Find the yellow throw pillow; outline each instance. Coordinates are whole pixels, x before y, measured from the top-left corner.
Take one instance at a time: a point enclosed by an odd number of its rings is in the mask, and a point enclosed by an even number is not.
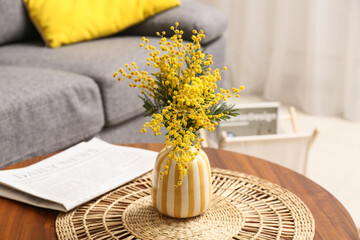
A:
[[[24,0],[31,18],[40,33],[48,46],[54,48],[64,45],[111,35],[116,33],[138,23],[155,14],[173,7],[180,5],[180,0]]]

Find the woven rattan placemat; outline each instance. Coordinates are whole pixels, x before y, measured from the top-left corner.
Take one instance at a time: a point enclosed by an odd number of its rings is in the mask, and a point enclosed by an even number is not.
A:
[[[153,208],[151,202],[151,172],[105,195],[87,203],[67,213],[60,213],[56,220],[56,231],[59,240],[76,239],[190,239],[257,239],[262,240],[285,239],[298,239],[305,240],[314,238],[315,224],[311,212],[299,198],[287,190],[279,186],[262,179],[239,172],[213,168],[212,173],[213,196],[211,205],[205,213],[199,216],[187,219],[176,219],[164,216]]]

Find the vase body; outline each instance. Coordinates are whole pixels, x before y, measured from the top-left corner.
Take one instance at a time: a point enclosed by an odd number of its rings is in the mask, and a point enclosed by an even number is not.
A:
[[[167,159],[170,149],[164,148],[157,157],[152,176],[152,200],[155,208],[162,213],[168,216],[178,218],[187,218],[199,215],[205,211],[210,204],[211,198],[211,173],[209,161],[207,156],[202,149],[192,163],[189,163],[187,173],[183,178],[181,186],[175,188],[175,184],[178,182],[180,173],[174,160],[170,166],[168,175],[163,176],[163,179],[160,179],[160,172],[162,171]]]

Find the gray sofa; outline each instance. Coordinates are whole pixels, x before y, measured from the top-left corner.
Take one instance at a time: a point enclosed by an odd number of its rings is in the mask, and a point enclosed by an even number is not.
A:
[[[225,41],[223,35],[226,25],[226,18],[222,13],[211,7],[197,3],[185,2],[180,6],[161,13],[139,24],[113,36],[65,46],[56,49],[46,48],[28,17],[21,0],[0,0],[0,168],[33,157],[61,150],[95,136],[112,143],[153,142],[160,142],[164,140],[149,133],[140,135],[139,131],[144,121],[142,103],[134,90],[129,88],[125,82],[116,82],[111,75],[126,63],[135,61],[140,69],[146,69],[146,51],[138,46],[142,36],[148,36],[155,46],[158,41],[155,35],[156,31],[166,30],[177,21],[185,32],[184,39],[189,41],[192,29],[203,29],[207,35],[203,42],[206,51],[213,54],[215,67],[222,67],[224,63],[224,55]]]

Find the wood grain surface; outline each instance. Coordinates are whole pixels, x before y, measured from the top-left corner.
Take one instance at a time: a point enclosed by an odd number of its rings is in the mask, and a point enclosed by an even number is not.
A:
[[[238,171],[254,175],[260,177],[277,184],[287,189],[297,195],[308,207],[314,216],[316,229],[315,240],[329,240],[333,239],[346,240],[354,240],[358,239],[357,231],[354,223],[349,214],[340,202],[328,192],[320,186],[307,178],[293,171],[267,161],[241,154],[223,150],[209,149],[204,149],[208,156],[212,167],[216,167]],[[52,210],[42,209],[0,197],[0,240],[27,240],[56,239],[55,222],[57,212]],[[11,166],[5,169],[12,169],[26,166],[42,160],[52,155],[45,156],[28,160]],[[128,144],[127,146],[137,147],[157,151],[162,149],[162,144]]]

